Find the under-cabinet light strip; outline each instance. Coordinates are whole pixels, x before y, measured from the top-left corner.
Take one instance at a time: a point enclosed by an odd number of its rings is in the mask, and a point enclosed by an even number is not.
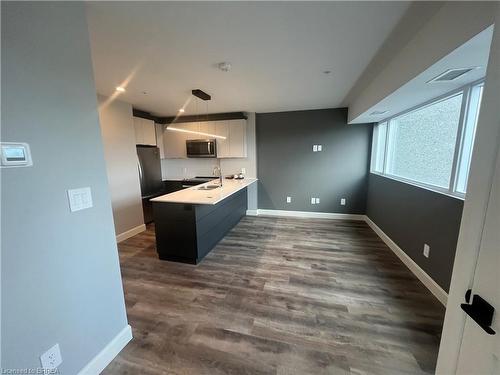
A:
[[[226,140],[226,137],[218,135],[208,133],[200,132],[189,130],[179,128],[168,126],[167,125],[167,130],[182,132],[193,134],[201,135],[211,137],[222,139]]]

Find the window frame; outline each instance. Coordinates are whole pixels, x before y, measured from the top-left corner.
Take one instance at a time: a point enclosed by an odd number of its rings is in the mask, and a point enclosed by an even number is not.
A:
[[[456,89],[395,114],[377,122],[375,127],[387,122],[387,126],[383,159],[382,171],[378,171],[374,169],[373,158],[377,156],[372,151],[378,149],[378,145],[374,145],[375,138],[372,139],[372,150],[370,162],[370,173],[374,174],[443,194],[463,200],[466,194],[457,190],[458,178],[458,169],[460,168],[466,132],[465,129],[469,117],[471,113],[471,94],[475,87],[482,85],[484,86],[484,78],[482,78]],[[392,120],[399,117],[425,108],[460,94],[462,94],[462,100],[459,117],[450,179],[448,187],[443,187],[411,179],[388,173],[388,163],[391,141],[391,134],[394,134],[394,124]],[[477,110],[479,112],[481,103],[480,101]]]

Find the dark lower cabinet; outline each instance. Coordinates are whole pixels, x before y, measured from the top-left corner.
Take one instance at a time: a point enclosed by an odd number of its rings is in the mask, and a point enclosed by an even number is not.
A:
[[[215,246],[240,220],[246,214],[247,206],[247,189],[245,188],[214,205],[199,205],[176,203],[153,202],[153,208],[155,227],[157,251],[160,259],[193,264],[199,263]]]
[[[184,189],[182,181],[178,180],[164,180],[163,183],[163,190],[155,194],[142,198],[142,203],[144,220],[145,224],[152,223],[154,220],[152,203],[150,199],[166,194],[170,193]]]
[[[145,224],[149,224],[149,223],[153,222],[153,213],[152,202],[149,200],[154,197],[149,197],[145,198],[142,198],[142,203],[144,220]]]
[[[163,181],[164,187],[164,194],[166,194],[178,191],[184,189],[183,184],[184,183],[180,180],[165,180]]]

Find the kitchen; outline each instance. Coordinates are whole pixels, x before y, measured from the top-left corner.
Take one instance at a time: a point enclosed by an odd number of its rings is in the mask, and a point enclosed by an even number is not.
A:
[[[246,214],[248,207],[248,199],[255,200],[256,189],[254,144],[248,145],[248,140],[255,142],[255,123],[248,124],[248,114],[241,112],[183,116],[185,112],[198,107],[201,101],[208,108],[211,96],[200,90],[192,90],[192,96],[186,102],[185,106],[179,110],[179,115],[173,118],[155,116],[133,108],[133,124],[137,154],[137,168],[139,177],[144,224],[156,223],[157,249],[160,259],[178,260],[196,263]],[[209,239],[210,245],[199,243],[200,248],[204,248],[203,255],[192,257],[182,256],[182,252],[190,252],[190,249],[181,249],[180,244],[188,241],[179,237],[180,230],[175,223],[182,222],[180,215],[166,220],[164,210],[175,212],[175,203],[184,205],[191,204],[195,207],[208,204],[217,208],[228,203],[225,199],[244,189],[238,196],[244,195],[244,199],[240,203],[240,213],[231,220],[224,217],[226,225],[219,224],[218,235]],[[214,228],[208,228],[204,231],[214,233]],[[186,237],[193,238],[193,233],[186,233]],[[208,221],[213,222],[214,216],[210,216]],[[211,214],[216,214],[221,210],[214,210]],[[247,176],[247,168],[252,175]]]

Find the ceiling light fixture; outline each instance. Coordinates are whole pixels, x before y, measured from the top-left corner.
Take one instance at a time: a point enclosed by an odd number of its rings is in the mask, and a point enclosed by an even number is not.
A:
[[[117,88],[116,86],[116,91],[120,92],[124,92],[126,91],[124,87],[118,86]]]
[[[331,70],[325,70],[322,72],[326,75],[327,75],[331,74]]]
[[[193,134],[201,135],[209,137],[217,138],[226,140],[226,137],[218,135],[207,133],[195,131],[184,129],[173,127],[171,126],[167,126],[166,129],[168,130],[181,132]]]

